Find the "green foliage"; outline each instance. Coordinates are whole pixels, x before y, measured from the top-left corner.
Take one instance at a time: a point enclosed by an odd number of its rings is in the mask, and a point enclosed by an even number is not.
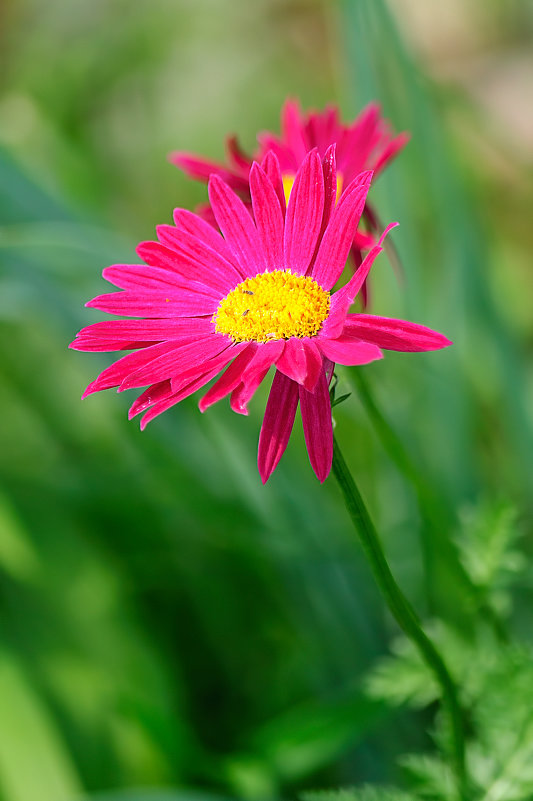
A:
[[[391,788],[374,786],[366,786],[359,788],[345,788],[334,791],[323,791],[309,792],[302,794],[303,801],[415,801],[415,797],[409,794]]]

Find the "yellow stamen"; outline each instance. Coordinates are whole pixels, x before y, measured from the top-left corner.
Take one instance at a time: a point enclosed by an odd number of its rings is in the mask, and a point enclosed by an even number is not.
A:
[[[286,204],[288,204],[289,199],[295,179],[295,174],[290,173],[286,173],[282,175],[282,181]],[[337,203],[341,194],[343,187],[343,177],[342,173],[337,173],[337,177],[336,196],[335,203]]]
[[[249,341],[263,342],[294,337],[312,337],[318,333],[329,312],[330,302],[330,295],[319,286],[311,277],[299,276],[286,269],[259,274],[242,282],[222,300],[212,319],[217,332],[228,335],[236,342]]]

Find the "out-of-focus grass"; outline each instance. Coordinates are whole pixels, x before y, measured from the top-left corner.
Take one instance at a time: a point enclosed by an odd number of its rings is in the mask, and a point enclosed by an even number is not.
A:
[[[491,286],[496,251],[504,251],[505,229],[496,230],[493,201],[475,193],[455,167],[448,115],[461,101],[429,84],[406,53],[384,4],[368,0],[331,6],[309,3],[184,3],[40,4],[26,0],[5,10],[0,167],[1,373],[0,538],[0,792],[5,801],[67,801],[79,792],[140,785],[196,785],[251,798],[270,797],[310,785],[389,778],[391,759],[405,742],[420,745],[418,718],[392,713],[361,695],[359,679],[394,632],[359,554],[332,481],[319,489],[309,468],[299,428],[275,476],[264,489],[255,469],[255,449],[265,393],[259,393],[249,419],[237,418],[222,404],[201,417],[193,400],[182,403],[143,432],[127,421],[125,396],[108,393],[79,402],[80,392],[110,357],[69,352],[65,346],[77,330],[100,316],[83,309],[83,301],[102,291],[101,267],[134,257],[133,247],[178,205],[192,205],[205,195],[164,161],[169,150],[182,147],[221,157],[223,133],[237,129],[249,147],[258,128],[277,127],[279,106],[288,92],[318,106],[341,95],[350,116],[365,101],[378,96],[397,127],[412,130],[413,141],[373,191],[382,217],[403,223],[395,237],[406,273],[405,288],[399,289],[384,257],[376,264],[374,290],[377,312],[408,317],[441,329],[457,342],[449,351],[429,356],[392,355],[364,370],[378,403],[447,509],[440,530],[431,534],[422,525],[414,489],[390,461],[355,397],[335,414],[345,450],[376,517],[400,580],[419,608],[465,622],[464,597],[450,546],[458,508],[481,492],[506,494],[528,509],[531,466],[530,370],[524,357],[529,341],[518,341]]]

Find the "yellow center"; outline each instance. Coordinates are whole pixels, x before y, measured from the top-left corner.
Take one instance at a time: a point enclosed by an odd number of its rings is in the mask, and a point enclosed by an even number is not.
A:
[[[295,179],[295,174],[291,173],[286,173],[282,175],[282,181],[286,204],[288,204],[289,199]],[[337,179],[336,194],[335,203],[337,203],[343,188],[343,178],[342,173],[337,173]]]
[[[217,332],[228,335],[236,342],[248,341],[265,342],[278,339],[288,339],[292,337],[312,337],[318,333],[329,312],[330,302],[330,295],[319,286],[312,278],[294,274],[288,269],[259,274],[242,282],[221,301],[213,318]]]

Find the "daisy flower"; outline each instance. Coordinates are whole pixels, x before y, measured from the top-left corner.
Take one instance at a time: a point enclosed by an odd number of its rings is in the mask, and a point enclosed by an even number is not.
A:
[[[131,351],[102,372],[86,389],[84,396],[112,387],[122,390],[146,387],[130,408],[130,418],[143,412],[140,427],[208,383],[226,368],[198,403],[201,411],[229,395],[232,410],[246,415],[248,403],[272,366],[276,366],[259,439],[258,464],[261,478],[265,483],[280,460],[289,439],[299,403],[310,462],[320,482],[329,475],[332,459],[332,425],[329,383],[335,363],[358,366],[382,358],[382,349],[421,351],[438,349],[450,344],[445,337],[425,327],[408,322],[348,312],[382,246],[390,225],[350,280],[337,291],[331,291],[343,272],[355,231],[364,208],[372,172],[363,172],[346,185],[338,200],[334,147],[328,149],[322,161],[317,148],[310,151],[297,171],[287,207],[278,157],[270,150],[261,163],[253,163],[249,176],[251,211],[221,177],[213,174],[209,182],[209,196],[218,231],[198,215],[183,209],[174,210],[174,224],[157,227],[158,241],[141,243],[136,251],[145,264],[115,265],[102,271],[105,278],[123,291],[98,296],[86,305],[111,314],[139,319],[98,322],[83,329],[70,347],[86,351]]]
[[[340,197],[343,188],[363,171],[371,169],[376,175],[393,159],[409,140],[409,135],[405,133],[394,136],[377,103],[370,103],[351,124],[342,124],[336,106],[329,106],[323,111],[303,114],[297,101],[288,99],[284,105],[281,114],[281,133],[279,137],[269,132],[260,133],[258,137],[259,147],[252,159],[243,152],[234,136],[226,140],[227,164],[223,165],[187,152],[176,151],[170,155],[169,160],[194,179],[208,181],[210,174],[217,174],[246,201],[250,203],[249,175],[253,160],[261,161],[270,149],[276,154],[281,168],[284,192],[287,202],[298,169],[309,151],[316,147],[323,158],[330,145],[336,144],[337,172],[336,199]],[[361,264],[363,251],[369,250],[375,243],[375,237],[380,225],[375,210],[367,202],[363,214],[368,231],[355,231],[351,252],[354,268]],[[199,206],[198,212],[216,226],[210,205]],[[363,307],[368,303],[366,281],[362,288]]]

